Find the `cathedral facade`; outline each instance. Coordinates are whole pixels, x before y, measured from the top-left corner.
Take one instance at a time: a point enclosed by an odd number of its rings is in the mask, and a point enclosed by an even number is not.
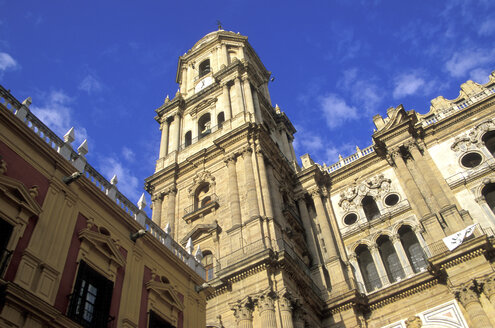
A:
[[[168,96],[155,113],[161,132],[160,150],[154,174],[146,179],[146,188],[152,196],[153,222],[184,246],[198,244],[212,294],[207,296],[206,327],[449,327],[495,327],[495,276],[493,262],[493,230],[495,223],[495,73],[484,86],[470,81],[463,84],[458,99],[435,98],[427,115],[399,107],[387,109],[387,117],[373,116],[376,129],[372,136],[372,145],[330,166],[316,164],[307,153],[298,164],[292,144],[296,130],[287,116],[277,107],[272,106],[268,86],[270,74],[244,36],[221,29],[206,35],[179,59],[176,79],[180,89],[171,100]]]

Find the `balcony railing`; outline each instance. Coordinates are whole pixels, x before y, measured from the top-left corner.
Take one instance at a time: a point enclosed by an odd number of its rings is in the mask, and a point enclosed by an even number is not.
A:
[[[203,204],[194,204],[189,206],[184,209],[184,217],[187,217],[195,214],[199,212],[203,212],[208,209],[208,210],[219,205],[218,201],[219,199],[217,195],[215,194],[211,194],[207,196],[211,197],[210,198],[209,201],[208,201]]]
[[[444,240],[439,240],[439,241],[429,244],[428,246],[429,252],[430,250],[431,257],[450,252],[449,250],[443,241]],[[482,236],[493,237],[494,233],[492,229],[490,228],[483,228],[478,224],[477,224],[474,231],[472,235],[465,239],[463,242],[464,243],[469,240]]]
[[[383,276],[378,276],[373,279],[365,280],[364,285],[365,288],[360,290],[361,292],[369,294],[390,286],[397,284],[403,281],[423,272],[427,271],[427,263],[425,260],[424,265],[402,267],[392,270]],[[363,284],[360,284],[359,288],[363,288]],[[410,274],[406,275],[408,271]]]

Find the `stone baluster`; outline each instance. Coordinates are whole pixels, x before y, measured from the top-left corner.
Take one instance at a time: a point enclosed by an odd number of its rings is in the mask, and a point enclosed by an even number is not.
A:
[[[277,328],[275,312],[275,301],[273,296],[269,292],[269,294],[261,296],[258,300],[257,304],[260,316],[261,323],[262,327],[267,328]]]
[[[406,276],[410,276],[414,274],[411,264],[410,264],[405,251],[398,235],[394,235],[391,239],[393,245],[399,260],[404,271],[406,275]]]
[[[475,286],[468,286],[470,285],[459,288],[456,292],[456,297],[465,309],[471,320],[471,324],[473,328],[479,328],[492,327],[488,317],[483,308],[474,287]]]
[[[241,213],[238,187],[236,167],[236,155],[231,154],[224,160],[227,166],[228,172],[228,179],[229,183],[228,186],[230,206],[230,210],[232,223],[232,228],[237,227],[241,225]]]
[[[370,252],[372,256],[375,265],[377,269],[380,280],[383,286],[390,284],[384,265],[381,258],[377,244],[373,244],[370,248]]]
[[[285,328],[294,328],[292,314],[292,310],[293,308],[291,299],[287,296],[285,295],[286,296],[282,296],[279,300],[280,314],[281,312],[282,327]]]
[[[242,153],[243,163],[244,161],[245,181],[245,186],[247,193],[247,202],[249,210],[249,218],[255,217],[259,217],[260,214],[259,209],[258,198],[256,190],[255,179],[252,162],[252,147],[246,147]]]

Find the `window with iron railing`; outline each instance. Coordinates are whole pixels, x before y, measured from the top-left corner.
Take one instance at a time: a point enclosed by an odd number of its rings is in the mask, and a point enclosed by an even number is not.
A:
[[[84,327],[93,328],[100,327],[104,328],[108,327],[108,323],[114,319],[109,316],[109,311],[111,302],[113,287],[113,282],[107,279],[87,265],[84,261],[81,261],[79,268],[77,277],[73,292],[70,296],[70,302],[68,316],[70,318]]]

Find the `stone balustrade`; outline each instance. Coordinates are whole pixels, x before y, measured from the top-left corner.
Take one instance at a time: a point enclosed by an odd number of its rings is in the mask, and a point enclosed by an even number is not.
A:
[[[145,203],[143,194],[137,206],[124,196],[116,187],[116,177],[110,182],[105,178],[94,168],[87,162],[84,156],[87,152],[87,144],[85,140],[76,153],[72,148],[71,143],[74,140],[72,128],[67,134],[64,140],[59,137],[51,130],[28,109],[32,99],[29,98],[21,103],[14,97],[4,87],[0,85],[0,102],[2,110],[6,109],[17,117],[29,127],[37,135],[67,160],[71,162],[75,167],[79,171],[101,191],[110,198],[132,218],[140,223],[148,233],[152,235],[170,250],[174,254],[191,268],[204,279],[205,277],[205,270],[201,263],[201,255],[196,255],[191,252],[187,251],[170,236],[169,232],[164,231],[149,218],[144,211]]]

